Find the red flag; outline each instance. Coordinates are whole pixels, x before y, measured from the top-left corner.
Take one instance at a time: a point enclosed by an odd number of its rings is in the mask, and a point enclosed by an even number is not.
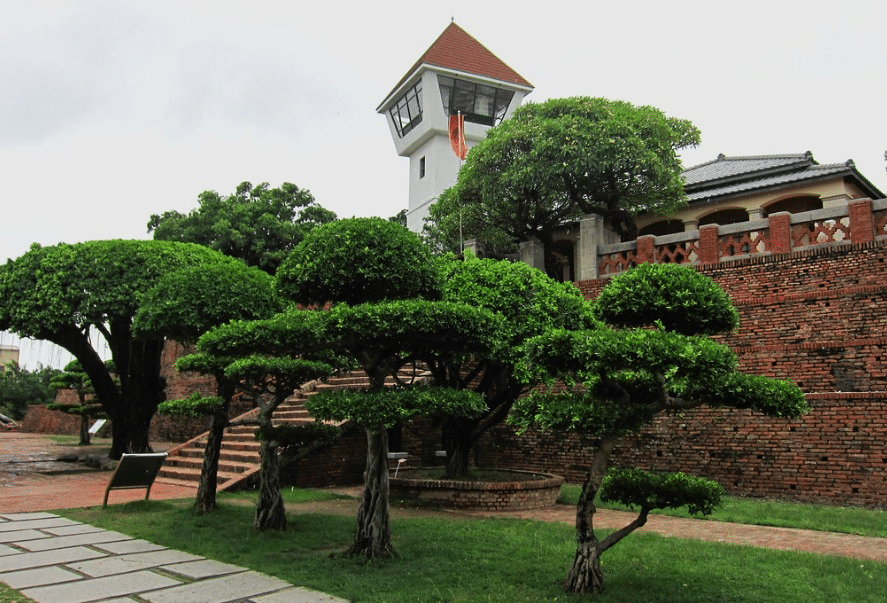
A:
[[[464,133],[464,115],[458,114],[449,116],[449,137],[453,151],[461,160],[465,159],[467,152],[467,146]]]

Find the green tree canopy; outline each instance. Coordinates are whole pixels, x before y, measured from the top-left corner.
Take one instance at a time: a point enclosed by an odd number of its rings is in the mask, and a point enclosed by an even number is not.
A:
[[[526,357],[520,373],[530,380],[545,379],[562,384],[558,388],[533,392],[515,405],[510,421],[524,429],[531,427],[578,434],[592,448],[592,460],[577,508],[577,551],[564,587],[571,592],[598,592],[603,585],[599,555],[646,521],[647,513],[653,508],[689,505],[691,510],[709,511],[718,500],[720,488],[707,482],[683,476],[652,476],[642,472],[622,473],[601,492],[609,498],[640,507],[640,515],[634,522],[599,541],[593,529],[594,497],[602,487],[611,452],[623,435],[647,425],[661,412],[685,412],[703,405],[751,409],[776,417],[797,418],[809,409],[803,394],[794,383],[738,372],[735,354],[726,346],[704,336],[736,328],[736,313],[728,311],[729,299],[714,282],[689,267],[666,265],[643,265],[614,278],[600,294],[596,313],[609,323],[609,327],[583,332],[556,330],[530,340],[524,347]],[[688,314],[679,318],[674,309]]]
[[[669,214],[685,202],[681,164],[677,151],[699,143],[699,131],[689,121],[668,117],[656,108],[600,98],[573,97],[523,105],[511,117],[489,131],[486,138],[470,150],[455,186],[445,192],[431,208],[427,232],[436,245],[455,251],[461,229],[464,238],[475,238],[496,252],[508,251],[517,242],[537,238],[550,251],[553,231],[584,214],[600,214],[623,239],[635,238],[634,216],[644,212]]]
[[[515,377],[514,368],[522,359],[520,348],[525,341],[553,329],[589,329],[598,325],[592,314],[592,307],[573,284],[556,282],[540,271],[523,263],[475,258],[469,255],[464,261],[453,261],[448,264],[443,292],[444,301],[464,304],[493,313],[499,319],[492,324],[492,346],[472,348],[465,354],[425,360],[437,383],[460,389],[471,389],[483,395],[487,405],[484,412],[472,417],[452,417],[444,421],[444,447],[448,454],[447,476],[453,478],[465,477],[469,470],[469,454],[474,444],[484,433],[504,419],[515,400],[533,387],[534,383],[521,381]]]
[[[144,452],[149,450],[148,428],[158,403],[163,400],[164,383],[160,375],[160,360],[164,339],[159,336],[136,337],[132,329],[133,317],[143,302],[145,294],[162,278],[174,271],[201,264],[232,261],[224,255],[199,245],[162,241],[110,240],[42,247],[36,245],[24,255],[0,267],[0,330],[10,330],[24,337],[48,340],[67,350],[77,359],[92,383],[98,397],[112,422],[113,440],[111,456],[116,459],[124,452]],[[92,344],[93,333],[102,336],[110,352],[117,374],[112,374]]]
[[[223,261],[184,268],[165,275],[148,291],[134,317],[133,330],[137,336],[169,337],[185,343],[195,343],[198,337],[213,327],[235,320],[265,319],[281,310],[284,306],[274,293],[274,278],[259,268],[246,266],[241,260],[227,258]],[[211,417],[195,505],[197,512],[207,513],[216,509],[216,497],[218,465],[224,430],[229,424],[228,411],[238,383],[228,378],[225,372],[231,358],[192,354],[178,360],[176,366],[179,370],[208,374],[214,377],[216,389],[213,403],[201,395],[193,395],[166,405],[159,409],[163,413],[189,416],[202,415]]]
[[[223,196],[214,191],[205,191],[198,196],[199,207],[186,214],[175,211],[167,211],[159,215],[153,213],[148,224],[148,233],[153,231],[155,240],[164,240],[197,243],[217,250],[227,255],[239,258],[272,274],[292,250],[315,226],[336,220],[335,214],[319,205],[308,191],[286,181],[278,188],[271,188],[267,182],[254,186],[249,182],[242,182],[231,195]]]
[[[353,218],[340,220],[317,228],[304,239],[281,266],[277,275],[279,292],[284,297],[303,304],[322,304],[326,302],[345,302],[350,304],[419,297],[431,299],[439,297],[440,275],[429,250],[416,235],[395,222],[377,218]]]

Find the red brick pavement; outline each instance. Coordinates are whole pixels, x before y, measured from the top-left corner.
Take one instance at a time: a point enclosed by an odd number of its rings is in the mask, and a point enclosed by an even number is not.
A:
[[[41,434],[1,431],[0,436],[0,513],[28,512],[101,505],[112,471],[71,471],[82,466],[78,464],[53,463],[58,457],[67,454],[83,454],[92,448],[60,445]],[[150,499],[157,500],[189,498],[195,495],[197,489],[156,481],[150,491]],[[144,499],[145,489],[111,490],[108,500],[109,504],[114,504]]]

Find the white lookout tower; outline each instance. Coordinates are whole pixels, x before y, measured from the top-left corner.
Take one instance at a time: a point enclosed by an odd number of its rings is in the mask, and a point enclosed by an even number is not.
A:
[[[484,138],[488,129],[510,116],[533,89],[531,84],[458,26],[452,22],[398,83],[379,106],[376,111],[386,116],[398,155],[410,158],[409,195],[407,226],[411,231],[420,232],[429,208],[443,191],[455,183],[462,162],[456,152],[469,148]],[[464,136],[465,146],[460,146],[459,133]],[[458,116],[464,117],[464,124],[460,124]],[[454,132],[451,140],[451,125]]]

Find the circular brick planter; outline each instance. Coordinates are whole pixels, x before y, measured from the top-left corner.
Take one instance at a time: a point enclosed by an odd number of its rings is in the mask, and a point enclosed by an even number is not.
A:
[[[481,481],[430,479],[420,474],[423,470],[400,470],[397,477],[389,477],[390,493],[391,498],[425,502],[447,508],[470,509],[497,511],[512,511],[547,507],[555,504],[564,481],[563,477],[543,473],[496,469],[495,473],[502,478],[495,481]]]

